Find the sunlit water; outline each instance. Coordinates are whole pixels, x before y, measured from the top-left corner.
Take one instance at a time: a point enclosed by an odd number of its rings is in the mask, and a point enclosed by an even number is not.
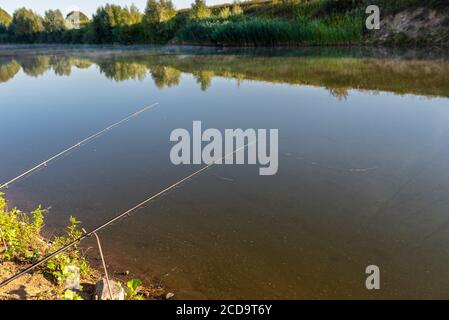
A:
[[[279,128],[279,173],[274,176],[259,176],[257,166],[218,166],[193,179],[131,216],[100,233],[106,257],[116,272],[126,270],[149,283],[160,283],[181,298],[449,298],[449,65],[445,59],[393,56],[381,53],[362,53],[357,50],[267,51],[249,52],[162,48],[119,51],[110,49],[68,50],[15,50],[3,47],[0,51],[0,181],[4,182],[39,162],[149,104],[159,102],[160,106],[113,130],[8,189],[6,195],[17,206],[29,210],[40,204],[51,207],[46,228],[48,233],[62,233],[70,215],[78,217],[86,229],[94,227],[196,170],[200,166],[175,166],[170,161],[170,132],[177,128],[191,129],[193,120],[201,120],[204,128]],[[381,272],[381,291],[368,291],[365,287],[365,267],[371,264],[379,265]],[[89,252],[96,255],[94,246]]]

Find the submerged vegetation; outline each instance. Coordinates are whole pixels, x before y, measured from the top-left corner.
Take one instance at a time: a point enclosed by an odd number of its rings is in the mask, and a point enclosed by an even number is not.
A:
[[[256,0],[207,7],[205,0],[195,0],[190,9],[176,10],[171,0],[148,0],[144,13],[140,12],[136,6],[124,7],[108,4],[99,8],[90,19],[81,12],[73,12],[64,17],[59,10],[48,10],[43,17],[29,9],[23,8],[17,10],[11,15],[0,8],[0,42],[94,44],[115,44],[182,43],[217,45],[253,46],[360,44],[367,36],[364,24],[366,18],[365,7],[374,3],[380,7],[384,15],[423,6],[428,9],[447,9],[449,5],[446,0],[430,0],[423,5],[422,1],[410,0],[389,1],[383,0]]]

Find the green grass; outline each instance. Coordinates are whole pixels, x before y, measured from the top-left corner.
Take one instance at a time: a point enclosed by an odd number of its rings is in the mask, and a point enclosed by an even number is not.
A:
[[[192,21],[189,17],[190,9],[179,10],[171,20],[149,25],[141,23],[130,26],[110,26],[107,30],[108,37],[98,33],[98,29],[93,22],[78,30],[67,30],[63,32],[45,32],[29,34],[22,37],[13,36],[10,31],[0,28],[0,43],[12,42],[93,44],[102,43],[128,44],[165,43],[176,41],[188,44],[259,46],[294,45],[335,45],[358,44],[364,35],[364,21],[366,17],[365,9],[369,5],[379,5],[382,17],[403,10],[412,10],[418,7],[438,10],[442,12],[449,9],[449,2],[445,0],[370,0],[253,0],[239,3],[243,14],[223,18],[220,14],[224,8],[230,8],[230,3],[219,5],[211,6],[212,17],[201,21]]]
[[[9,209],[4,194],[0,193],[0,262],[9,261],[15,263],[20,269],[45,257],[79,238],[83,233],[79,229],[80,222],[75,217],[70,217],[70,223],[64,235],[52,237],[51,241],[44,239],[40,233],[44,224],[46,211],[40,207],[29,213],[25,213],[15,208]],[[39,267],[37,271],[41,273],[55,285],[51,291],[45,291],[36,296],[37,299],[45,299],[49,297],[66,300],[83,300],[79,294],[83,289],[73,291],[64,287],[67,278],[73,276],[74,266],[78,268],[82,280],[90,280],[95,274],[85,259],[76,245],[71,248],[57,255]],[[125,285],[126,300],[142,300],[143,296],[139,293],[142,283],[139,279],[131,279]]]
[[[79,223],[74,217],[70,217],[70,224],[66,231],[65,235],[54,237],[51,242],[45,241],[41,234],[41,231],[44,223],[46,211],[40,207],[29,213],[25,213],[15,208],[9,209],[6,200],[0,192],[0,257],[5,260],[15,262],[19,264],[27,264],[35,262],[81,236],[82,232],[78,228]],[[81,275],[88,275],[91,271],[85,258],[80,253],[76,246],[56,256],[43,265],[40,270],[47,278],[57,284],[62,284],[70,274],[68,266],[73,265],[78,267]]]
[[[181,42],[190,42],[204,44],[255,46],[298,45],[324,45],[353,44],[357,43],[361,40],[363,31],[363,20],[354,16],[352,17],[339,17],[327,19],[299,19],[292,21],[277,19],[255,18],[249,18],[230,20],[209,19],[202,21],[193,21],[189,23],[177,33],[176,39]]]

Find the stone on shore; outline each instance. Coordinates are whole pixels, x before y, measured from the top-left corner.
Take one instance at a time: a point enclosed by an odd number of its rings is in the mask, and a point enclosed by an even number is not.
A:
[[[110,300],[110,295],[106,279],[103,278],[96,283],[94,296],[95,300]],[[112,280],[109,280],[109,285],[110,283],[113,299],[114,300],[125,300],[125,291],[124,289],[119,283]]]

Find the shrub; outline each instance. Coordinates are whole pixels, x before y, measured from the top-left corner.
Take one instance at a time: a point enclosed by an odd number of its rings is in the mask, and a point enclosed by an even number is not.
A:
[[[6,246],[2,253],[3,258],[8,261],[13,261],[21,263],[32,263],[59,249],[82,235],[78,228],[79,222],[74,217],[70,217],[70,224],[64,236],[58,236],[54,238],[52,242],[45,241],[41,235],[41,230],[44,223],[44,214],[47,212],[40,207],[28,214],[20,211],[16,208],[8,209],[6,200],[4,198],[2,193],[0,193],[0,226],[2,238],[0,242],[0,246]],[[76,265],[80,270],[80,275],[85,275],[89,273],[90,269],[85,258],[81,256],[76,245],[70,249],[56,256],[48,261],[40,270],[53,281],[60,285],[69,276],[68,265]]]
[[[318,20],[300,19],[296,21],[289,21],[277,19],[263,19],[259,18],[241,19],[232,19],[225,21],[214,19],[208,19],[201,21],[192,21],[185,26],[177,35],[177,39],[183,41],[199,43],[209,43],[231,45],[262,46],[306,44],[316,45],[325,44],[343,44],[356,43],[360,41],[363,30],[363,23],[362,19],[355,17],[341,17],[325,20],[324,19]]]

